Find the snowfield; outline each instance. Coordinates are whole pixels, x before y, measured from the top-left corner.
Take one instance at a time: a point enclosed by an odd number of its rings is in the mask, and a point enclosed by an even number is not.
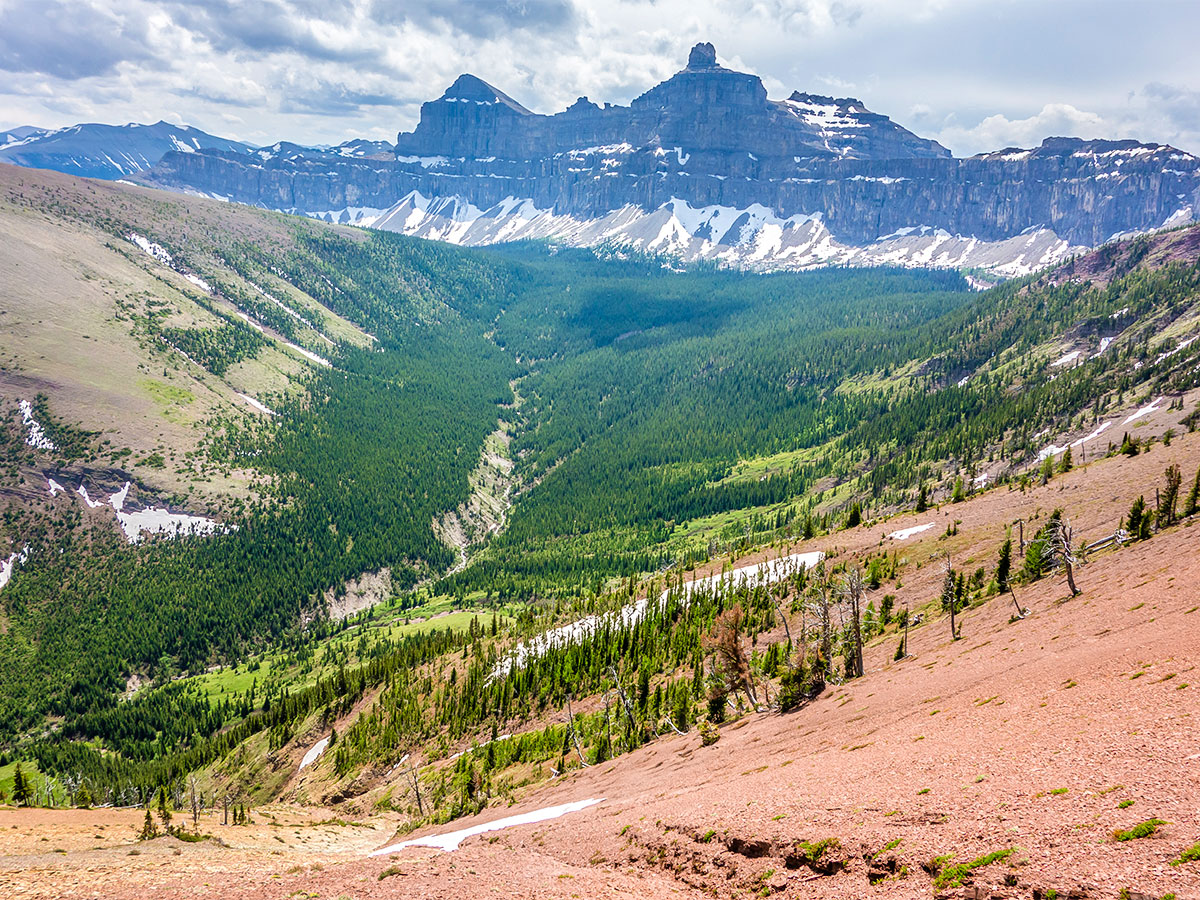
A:
[[[277,413],[258,400],[253,397],[237,391],[237,396],[243,400],[254,409],[269,415],[277,415]]]
[[[887,535],[888,539],[900,540],[904,540],[915,535],[934,527],[935,523],[931,522],[895,531]]]
[[[297,771],[300,771],[315,762],[325,750],[331,739],[327,737],[322,739],[306,752],[300,763]]]
[[[207,535],[227,532],[237,527],[232,525],[222,525],[213,519],[184,513],[174,513],[165,508],[153,507],[136,511],[125,511],[124,506],[131,484],[127,481],[120,491],[110,496],[107,501],[93,500],[82,483],[76,491],[88,508],[95,509],[107,505],[111,506],[122,529],[130,543],[138,543],[143,533],[160,534],[169,537],[180,537],[188,535]]]
[[[142,235],[132,232],[126,235],[126,238],[141,249],[148,255],[167,266],[173,266],[173,257],[167,250],[160,245],[150,241]]]
[[[1146,406],[1144,406],[1127,417],[1122,425],[1127,425],[1145,416],[1157,411],[1161,408],[1158,404],[1162,402],[1163,397],[1159,397]]]
[[[614,612],[587,616],[575,622],[549,630],[529,641],[518,644],[508,655],[499,661],[490,675],[491,679],[501,678],[530,659],[538,657],[550,649],[578,642],[604,627],[629,627],[644,619],[651,600],[645,597]],[[825,557],[821,551],[811,551],[740,567],[731,571],[693,580],[684,584],[682,599],[686,602],[697,590],[712,591],[723,585],[731,590],[744,586],[750,588],[783,580],[803,567],[813,568]],[[661,603],[666,600],[669,591],[663,591],[656,602]]]
[[[0,561],[0,589],[2,589],[11,579],[15,566],[20,563],[24,563],[28,559],[29,553],[29,547],[27,546],[20,551],[12,553],[6,560]]]
[[[579,811],[603,802],[604,798],[593,798],[585,800],[563,804],[504,818],[491,822],[439,835],[432,835],[405,841],[382,848],[371,853],[371,857],[389,854],[411,847],[429,847],[451,852],[457,850],[462,841],[472,836],[524,825],[537,823],[561,817],[567,814]]]
[[[32,404],[26,400],[21,400],[18,405],[25,425],[28,429],[28,434],[26,438],[26,444],[35,449],[46,451],[52,451],[57,449],[56,445],[50,440],[41,424],[34,419]]]

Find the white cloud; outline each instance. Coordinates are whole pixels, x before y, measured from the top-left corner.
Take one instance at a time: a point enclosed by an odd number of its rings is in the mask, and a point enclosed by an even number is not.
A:
[[[1119,128],[1096,113],[1079,110],[1069,104],[1046,104],[1040,112],[1027,118],[1011,119],[1001,114],[988,116],[973,127],[967,128],[951,125],[941,130],[935,137],[943,144],[962,154],[969,154],[1011,147],[1028,148],[1040,144],[1043,139],[1050,136],[1080,137],[1085,139],[1118,137]]]

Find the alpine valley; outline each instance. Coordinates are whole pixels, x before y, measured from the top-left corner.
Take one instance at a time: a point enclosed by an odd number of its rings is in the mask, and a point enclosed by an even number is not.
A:
[[[56,898],[710,897],[1151,900],[1200,897],[1196,687],[1200,671],[1200,159],[1167,145],[1055,137],[962,160],[853,100],[800,93],[772,101],[759,78],[722,67],[711,44],[697,44],[681,72],[622,107],[580,101],[556,115],[539,115],[477,78],[464,74],[393,144],[356,140],[331,148],[245,145],[172,124],[18,129],[1,136],[0,264],[0,896]]]

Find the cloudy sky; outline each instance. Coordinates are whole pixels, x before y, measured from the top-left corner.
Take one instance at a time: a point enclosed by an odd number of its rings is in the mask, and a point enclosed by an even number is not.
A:
[[[281,138],[302,143],[336,143],[354,136],[389,140],[416,124],[421,101],[435,97],[463,70],[475,73],[538,112],[558,112],[578,96],[623,104],[682,67],[692,43],[712,40],[724,65],[760,74],[773,98],[797,89],[855,97],[924,136],[934,137],[958,154],[1034,144],[1049,135],[1128,137],[1167,142],[1200,154],[1200,4],[1192,0],[617,0],[4,0],[0,0],[0,126],[168,120],[261,145]]]

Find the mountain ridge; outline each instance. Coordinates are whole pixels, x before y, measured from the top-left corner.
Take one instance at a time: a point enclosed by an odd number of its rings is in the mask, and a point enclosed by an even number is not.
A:
[[[1037,148],[1005,148],[961,159],[853,99],[797,91],[772,101],[758,76],[721,67],[712,44],[696,44],[684,68],[623,106],[595,103],[584,97],[554,115],[541,115],[475,75],[461,74],[439,98],[424,103],[415,129],[397,134],[397,142],[354,140],[326,149],[281,142],[255,150],[231,141],[230,146],[166,148],[157,164],[129,176],[138,183],[348,224],[470,245],[534,239],[579,246],[612,246],[664,255],[681,264],[700,261],[756,270],[805,269],[833,265],[896,265],[987,270],[998,277],[1026,274],[1120,237],[1196,221],[1200,210],[1200,158],[1165,144],[1049,136]],[[35,165],[51,163],[12,148],[9,160]]]
[[[121,125],[84,123],[57,129],[40,129],[25,125],[3,133],[0,145],[0,161],[28,167],[49,169],[75,175],[109,180],[122,178],[152,167],[169,151],[188,153],[211,149],[245,152],[251,148],[244,143],[213,135],[188,125],[174,125],[161,120],[151,125],[132,123]]]
[[[168,154],[140,179],[146,183],[342,222],[471,245],[540,238],[580,246],[615,245],[692,261],[762,270],[889,264],[986,269],[1000,276],[1023,275],[1119,236],[1194,221],[1200,206],[1200,158],[1163,144],[1049,137],[1036,149],[1010,148],[960,159],[855,100],[795,91],[784,100],[771,100],[759,77],[719,66],[712,44],[697,44],[684,68],[624,106],[598,105],[584,97],[555,115],[539,115],[476,76],[461,75],[441,97],[423,104],[418,126],[397,136],[393,161],[382,147],[368,160],[308,151],[285,158],[258,159],[231,153]]]

